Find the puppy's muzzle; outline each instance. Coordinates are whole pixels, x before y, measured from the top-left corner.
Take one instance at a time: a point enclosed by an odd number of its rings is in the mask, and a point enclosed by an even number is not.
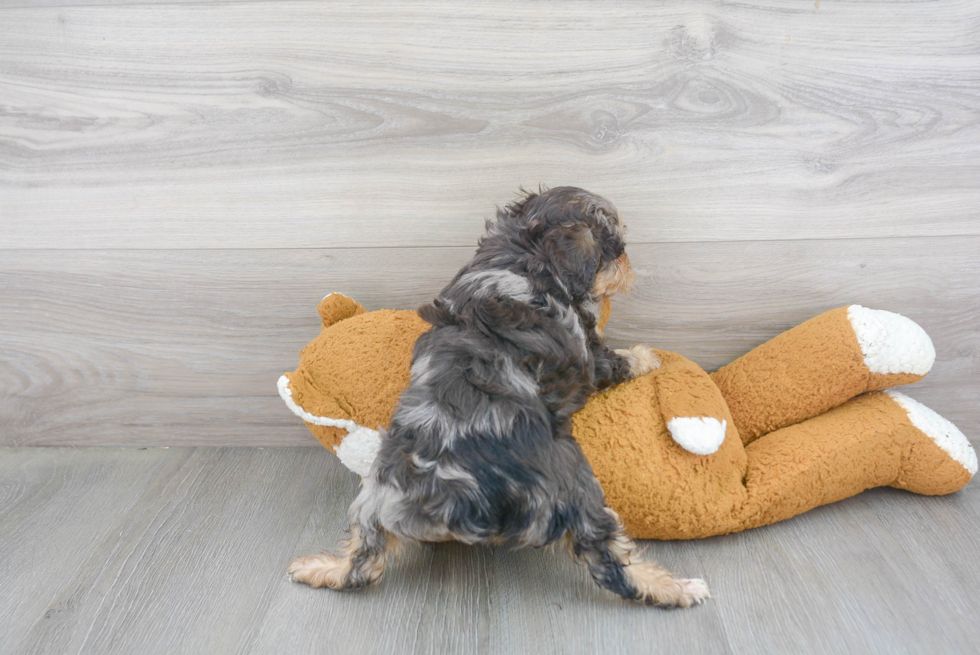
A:
[[[593,294],[599,297],[607,297],[628,292],[634,284],[636,277],[627,254],[623,253],[619,258],[605,268],[601,270],[596,277]]]

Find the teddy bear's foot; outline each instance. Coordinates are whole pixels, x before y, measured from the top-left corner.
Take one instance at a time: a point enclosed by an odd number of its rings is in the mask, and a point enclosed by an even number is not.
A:
[[[905,448],[898,478],[891,486],[908,490],[918,494],[935,495],[951,493],[963,487],[977,471],[978,465],[977,455],[969,441],[955,425],[928,407],[896,391],[888,390],[883,395],[898,405],[905,414],[902,428],[908,438],[908,444]]]
[[[847,316],[857,338],[865,364],[872,374],[883,375],[906,374],[921,376],[929,372],[935,360],[936,353],[930,337],[917,323],[902,315],[883,310],[874,310],[858,305],[852,305],[847,308]]]

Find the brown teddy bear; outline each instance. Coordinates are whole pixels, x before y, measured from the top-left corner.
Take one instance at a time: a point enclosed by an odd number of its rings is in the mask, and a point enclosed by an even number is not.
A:
[[[657,351],[663,363],[659,369],[597,395],[574,417],[574,435],[604,488],[607,504],[619,513],[632,537],[670,539],[705,537],[769,524],[881,485],[932,495],[951,493],[965,486],[977,469],[977,457],[968,440],[952,423],[905,395],[883,389],[920,380],[931,368],[936,355],[929,337],[917,324],[900,315],[854,305],[825,313],[782,334],[710,375],[677,353]],[[408,384],[412,348],[416,338],[430,327],[413,311],[367,311],[342,294],[330,294],[318,306],[324,329],[302,352],[299,369],[279,378],[279,394],[322,444],[332,449],[349,469],[366,476],[380,443],[380,428],[388,424],[400,394]],[[608,320],[608,299],[600,323]]]

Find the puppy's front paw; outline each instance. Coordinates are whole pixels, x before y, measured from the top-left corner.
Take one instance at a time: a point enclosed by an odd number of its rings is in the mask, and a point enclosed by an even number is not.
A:
[[[626,349],[616,349],[615,353],[626,359],[629,364],[631,377],[635,378],[657,369],[661,366],[661,360],[649,346],[638,344]]]
[[[666,607],[689,607],[702,603],[711,596],[705,580],[680,578],[668,571],[650,562],[641,562],[630,563],[624,570],[635,591],[634,600],[642,603]]]

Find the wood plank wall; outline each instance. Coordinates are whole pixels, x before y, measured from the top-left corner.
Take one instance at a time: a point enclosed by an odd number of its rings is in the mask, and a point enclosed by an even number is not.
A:
[[[315,442],[278,399],[274,382],[319,329],[315,305],[329,291],[342,290],[371,308],[415,306],[432,297],[470,254],[486,218],[524,186],[574,184],[610,197],[630,224],[630,252],[640,277],[635,294],[616,302],[609,336],[616,344],[641,341],[682,352],[711,370],[812,315],[850,302],[900,312],[923,324],[935,341],[939,357],[931,377],[908,391],[980,440],[980,70],[980,9],[973,0],[915,1],[885,4],[850,0],[749,0],[738,2],[270,2],[176,3],[0,0],[0,445],[308,445]]]

